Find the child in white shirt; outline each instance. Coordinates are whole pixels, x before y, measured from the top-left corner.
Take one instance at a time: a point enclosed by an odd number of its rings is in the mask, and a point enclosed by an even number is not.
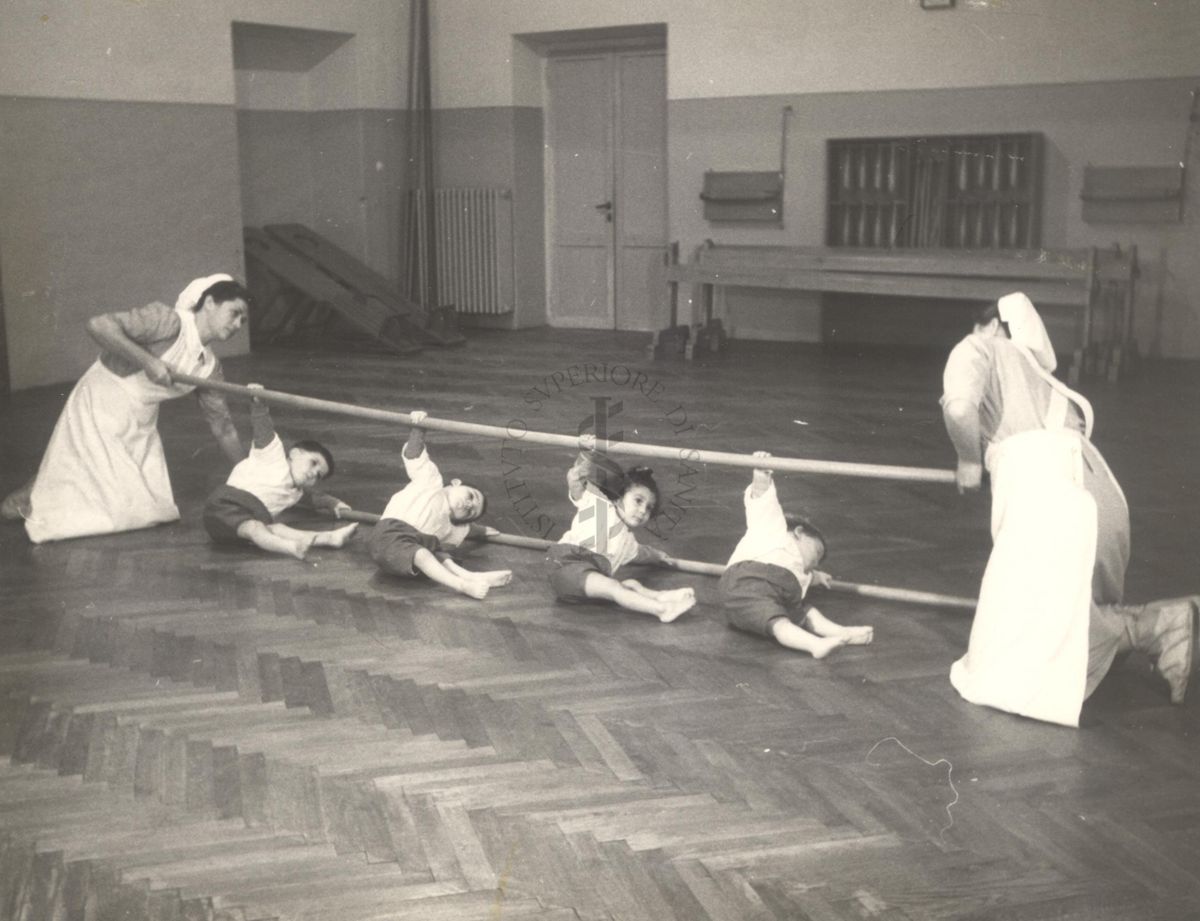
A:
[[[429,458],[420,424],[428,416],[424,411],[410,413],[413,425],[401,455],[410,483],[392,496],[371,535],[369,545],[372,558],[385,573],[407,577],[423,575],[442,585],[474,598],[483,600],[490,588],[509,584],[512,574],[510,570],[471,572],[460,566],[443,551],[443,547],[458,547],[466,537],[496,534],[497,530],[472,523],[486,512],[486,498],[480,490],[455,478],[446,485],[435,463]]]
[[[816,658],[823,658],[840,645],[871,643],[874,629],[868,626],[843,627],[825,617],[805,599],[812,584],[828,588],[831,580],[827,574],[815,569],[826,553],[826,542],[818,530],[803,518],[786,519],[777,496],[771,471],[756,468],[744,495],[747,531],[736,547],[719,582],[720,598],[731,627],[771,637],[786,647],[808,652]],[[767,452],[755,452],[754,457],[769,458]]]
[[[587,434],[580,439],[581,453],[567,475],[569,497],[577,510],[569,530],[548,552],[551,586],[558,600],[573,603],[607,599],[630,611],[652,615],[664,623],[672,622],[695,604],[695,592],[690,588],[662,591],[651,590],[634,579],[619,580],[613,575],[627,563],[653,563],[669,566],[674,560],[658,549],[640,545],[632,531],[648,523],[659,502],[658,489],[648,468],[638,467],[609,477],[606,491],[597,484],[606,470],[594,453],[595,437]]]
[[[286,450],[274,428],[269,410],[259,399],[251,403],[252,445],[248,456],[234,467],[226,482],[207,498],[202,521],[211,538],[218,543],[248,541],[267,551],[303,559],[312,546],[343,547],[356,529],[356,523],[325,531],[309,531],[292,528],[276,521],[278,515],[307,496],[315,509],[339,512],[350,507],[334,497],[311,491],[318,483],[333,474],[334,466],[332,454],[316,441],[299,441]],[[251,384],[252,388],[261,389],[261,385]]]

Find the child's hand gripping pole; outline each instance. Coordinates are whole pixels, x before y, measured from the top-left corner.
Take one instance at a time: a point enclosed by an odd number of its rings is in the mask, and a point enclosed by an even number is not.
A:
[[[420,410],[414,410],[409,415],[411,428],[403,452],[404,458],[415,459],[421,456],[425,448],[423,423],[428,416],[427,412]]]
[[[773,481],[773,475],[771,470],[766,468],[754,468],[752,476],[752,494],[756,497],[765,492],[771,485]],[[757,459],[764,460],[770,459],[771,453],[764,451],[755,451],[751,456]]]

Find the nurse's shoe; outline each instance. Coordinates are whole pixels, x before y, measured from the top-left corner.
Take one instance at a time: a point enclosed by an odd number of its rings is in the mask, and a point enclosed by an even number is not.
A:
[[[1136,618],[1134,629],[1134,646],[1154,659],[1156,671],[1168,682],[1172,704],[1183,704],[1192,670],[1196,640],[1196,622],[1200,606],[1200,595],[1147,603],[1144,607],[1141,616]]]
[[[31,486],[25,486],[8,494],[0,505],[0,519],[14,521],[19,521],[27,519],[31,512]]]

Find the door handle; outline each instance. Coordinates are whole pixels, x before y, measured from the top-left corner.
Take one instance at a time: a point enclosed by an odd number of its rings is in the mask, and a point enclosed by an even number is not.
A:
[[[612,216],[613,202],[610,200],[594,205],[595,210],[603,212],[607,222],[612,222]]]

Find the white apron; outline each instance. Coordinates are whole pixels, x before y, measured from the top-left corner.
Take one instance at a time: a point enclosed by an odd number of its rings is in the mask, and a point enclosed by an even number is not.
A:
[[[76,384],[57,423],[39,469],[31,495],[31,511],[25,525],[30,539],[35,543],[142,528],[180,519],[175,505],[157,423],[159,402],[188,394],[194,387],[177,383],[165,388],[149,380],[143,371],[119,378],[97,360]],[[192,375],[207,377],[215,368],[215,357],[200,339],[193,311],[177,310],[181,323],[180,335],[159,358],[173,368]]]
[[[1084,488],[1080,437],[1071,431],[1042,429],[1021,433],[989,447],[987,460],[992,479],[992,551],[985,571],[967,653],[952,666],[950,680],[965,700],[1045,721],[1077,727],[1086,684],[1092,575],[1096,551],[1097,515],[1095,501]]]

